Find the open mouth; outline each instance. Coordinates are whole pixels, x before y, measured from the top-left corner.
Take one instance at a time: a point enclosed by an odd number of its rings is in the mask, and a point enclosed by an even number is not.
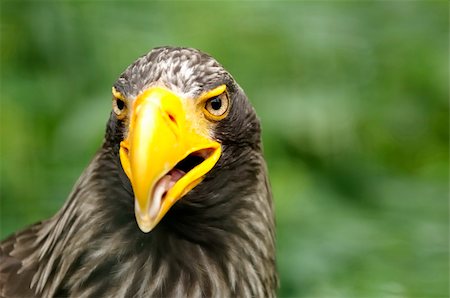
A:
[[[151,218],[156,217],[165,197],[168,192],[176,183],[193,169],[198,166],[209,157],[210,157],[215,150],[212,148],[206,148],[191,153],[186,157],[175,165],[170,171],[157,181],[154,188],[152,196],[151,205],[149,209],[149,214]]]

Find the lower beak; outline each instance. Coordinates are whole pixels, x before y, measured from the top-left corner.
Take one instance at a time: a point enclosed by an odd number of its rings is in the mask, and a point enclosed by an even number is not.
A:
[[[130,117],[128,136],[120,145],[120,158],[122,166],[131,183],[135,198],[135,213],[137,222],[142,232],[148,232],[152,230],[174,204],[178,200],[203,180],[205,174],[211,170],[221,155],[221,148],[219,143],[196,132],[194,124],[188,119],[193,119],[195,115],[187,115],[185,108],[181,99],[167,89],[156,87],[152,87],[140,95],[135,101]]]

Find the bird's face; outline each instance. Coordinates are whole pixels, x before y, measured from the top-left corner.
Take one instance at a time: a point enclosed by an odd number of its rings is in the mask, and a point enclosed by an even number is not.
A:
[[[142,231],[149,232],[161,219],[173,204],[201,182],[206,173],[210,171],[221,155],[221,144],[212,138],[212,130],[215,122],[225,118],[228,111],[229,103],[225,84],[201,94],[198,98],[189,98],[176,94],[166,87],[156,86],[150,87],[142,92],[133,101],[128,114],[124,115],[125,111],[119,107],[127,101],[121,93],[113,89],[115,109],[119,117],[128,117],[128,127],[126,136],[120,144],[120,158],[122,166],[132,185],[135,197],[135,213],[138,224]]]
[[[123,136],[120,142],[119,156],[122,167],[130,181],[134,194],[135,214],[138,225],[143,232],[149,232],[155,227],[173,205],[202,181],[207,173],[211,171],[223,153],[221,141],[216,132],[216,127],[228,117],[233,105],[233,98],[236,92],[231,76],[214,60],[207,55],[191,49],[181,49],[163,48],[155,50],[138,60],[125,71],[113,87],[113,109],[116,120],[123,128]]]

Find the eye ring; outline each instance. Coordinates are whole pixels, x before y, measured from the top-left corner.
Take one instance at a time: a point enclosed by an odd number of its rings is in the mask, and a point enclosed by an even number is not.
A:
[[[113,110],[119,120],[125,119],[124,118],[126,114],[126,108],[127,110],[126,102],[120,98],[114,97],[113,98]]]
[[[229,99],[226,92],[224,92],[216,96],[214,96],[206,100],[204,108],[205,115],[210,119],[216,121],[220,120],[226,117],[228,113],[229,107]]]
[[[112,89],[112,96],[113,94],[112,102],[113,110],[117,118],[117,119],[121,120],[124,119],[127,113],[127,102],[125,97],[113,86]]]

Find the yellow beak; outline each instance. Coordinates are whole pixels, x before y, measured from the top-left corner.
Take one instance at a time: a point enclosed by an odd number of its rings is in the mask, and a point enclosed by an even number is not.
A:
[[[135,195],[135,213],[137,222],[141,230],[146,233],[152,230],[174,204],[178,200],[203,180],[205,174],[211,170],[221,155],[221,147],[219,143],[197,132],[199,124],[194,123],[195,116],[192,108],[193,100],[184,101],[176,95],[168,90],[160,87],[152,87],[144,92],[135,100],[131,113],[128,134],[126,138],[120,145],[120,158],[123,169],[130,180]],[[187,111],[191,111],[190,115]]]

